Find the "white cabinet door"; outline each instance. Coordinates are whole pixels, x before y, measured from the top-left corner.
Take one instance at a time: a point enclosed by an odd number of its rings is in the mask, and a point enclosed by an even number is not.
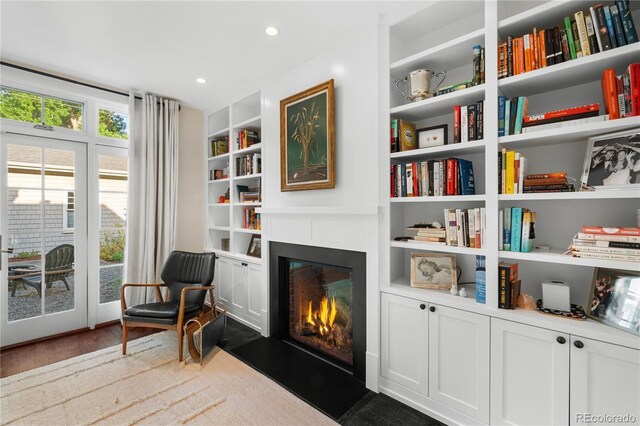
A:
[[[489,317],[435,304],[429,304],[429,397],[474,418],[489,424],[490,321]]]
[[[216,262],[216,270],[214,280],[217,289],[218,301],[229,307],[232,299],[232,280],[231,261],[227,258],[219,256]]]
[[[618,419],[611,418],[600,421],[592,419],[592,423],[611,424],[633,424],[638,425],[640,421],[640,351],[615,345],[578,337],[572,335],[570,382],[571,387],[570,424],[587,424],[590,420],[585,417],[588,413],[594,416],[622,416]],[[624,416],[630,419],[625,421]]]
[[[381,300],[381,339],[381,375],[424,395],[428,395],[428,313],[425,303],[416,300],[388,294],[383,294]]]
[[[568,335],[548,330],[492,318],[491,323],[491,425],[501,425],[505,424],[516,425],[567,425],[569,418],[569,363],[570,339]]]
[[[249,264],[248,268],[248,295],[249,299],[248,306],[248,314],[253,323],[260,325],[261,323],[261,270],[259,265]]]
[[[232,312],[237,314],[241,313],[245,314],[247,310],[248,294],[248,283],[247,264],[239,261],[233,261],[232,264],[233,276],[232,280],[233,284],[232,299]]]

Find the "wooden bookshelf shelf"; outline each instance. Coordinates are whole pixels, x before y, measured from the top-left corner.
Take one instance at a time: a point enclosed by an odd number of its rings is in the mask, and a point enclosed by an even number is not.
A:
[[[632,262],[618,261],[600,259],[582,258],[574,257],[562,254],[567,250],[557,249],[553,249],[549,251],[536,251],[525,253],[520,252],[500,251],[499,258],[504,259],[529,261],[560,264],[574,266],[582,266],[608,268],[624,270],[629,271],[640,272],[640,264]]]
[[[391,203],[429,203],[456,202],[481,202],[485,201],[485,194],[479,194],[477,195],[439,196],[432,196],[410,197],[391,197],[390,200]]]
[[[501,201],[523,201],[546,200],[558,200],[562,201],[575,200],[594,200],[625,199],[639,198],[639,191],[636,189],[612,189],[610,190],[590,191],[568,192],[531,193],[523,194],[500,194],[497,198]]]
[[[443,245],[439,245],[420,242],[412,241],[391,241],[391,247],[408,249],[429,251],[446,253],[450,253],[472,255],[485,255],[487,250],[483,249]]]
[[[478,45],[484,45],[484,40],[485,28],[479,29],[434,47],[412,55],[392,63],[390,67],[392,75],[399,79],[403,78],[410,72],[416,69],[424,67],[428,64],[428,68],[433,69],[450,69],[459,67],[468,63],[473,46]]]
[[[235,227],[234,232],[237,232],[251,234],[257,234],[257,235],[261,234],[261,230],[252,229],[242,228],[236,228]]]
[[[262,143],[258,143],[246,148],[240,150],[234,151],[233,155],[235,156],[239,156],[247,154],[256,152],[260,152],[262,148]]]
[[[257,173],[259,174],[252,174],[240,176],[237,176],[233,179],[236,181],[246,180],[253,179],[257,179],[261,178],[261,173]]]
[[[484,152],[485,146],[484,140],[473,141],[451,144],[435,147],[418,149],[407,151],[392,153],[390,155],[390,159],[395,160],[412,161],[421,158],[432,158],[444,156],[456,155],[475,154]]]
[[[232,253],[232,252],[219,249],[205,249],[206,252],[213,252],[218,255],[226,257],[243,262],[247,262],[260,265],[262,263],[262,259],[238,253]]]
[[[209,202],[208,207],[227,207],[231,205],[231,203],[210,203]]]
[[[230,179],[228,178],[223,178],[225,179],[221,179],[209,180],[208,183],[212,184],[217,183],[215,184],[224,183],[229,183]]]
[[[228,226],[212,226],[214,225],[208,227],[210,228],[208,229],[212,230],[229,232],[232,229]]]
[[[629,130],[635,127],[640,127],[640,117],[629,117],[626,118],[602,122],[582,124],[555,129],[551,129],[528,133],[499,137],[498,142],[510,149],[517,148],[521,148],[534,145],[547,145],[563,143],[571,143],[580,140],[586,141],[589,137],[621,131]]]
[[[398,118],[416,122],[429,116],[436,116],[453,112],[454,105],[468,105],[484,98],[485,85],[483,84],[458,91],[412,103],[394,107],[390,111],[392,118]]]
[[[210,161],[213,160],[217,160],[228,159],[230,155],[229,153],[224,153],[226,154],[221,154],[216,156],[210,157],[208,157],[209,162]]]
[[[242,129],[246,127],[250,128],[253,127],[260,127],[261,120],[261,116],[259,115],[254,117],[253,117],[241,122],[234,125],[234,129]]]
[[[223,135],[229,133],[229,127],[228,127],[221,129],[209,134],[208,137],[211,138]]]

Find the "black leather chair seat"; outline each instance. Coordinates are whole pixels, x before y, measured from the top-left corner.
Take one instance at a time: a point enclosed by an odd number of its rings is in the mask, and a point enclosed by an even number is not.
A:
[[[158,302],[156,303],[151,303],[138,305],[125,309],[125,316],[130,316],[150,318],[173,318],[178,319],[180,304],[177,302]],[[184,312],[186,317],[192,316],[201,310],[199,303],[185,303]]]

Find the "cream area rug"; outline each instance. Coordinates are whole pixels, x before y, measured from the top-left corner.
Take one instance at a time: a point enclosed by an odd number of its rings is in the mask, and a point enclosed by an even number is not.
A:
[[[335,425],[333,421],[268,378],[222,350],[218,348],[206,358],[202,371],[197,363],[185,366],[177,362],[176,332],[166,331],[129,342],[127,356],[122,356],[120,345],[5,378],[0,380],[0,424],[85,425],[173,425],[177,424],[262,425]]]

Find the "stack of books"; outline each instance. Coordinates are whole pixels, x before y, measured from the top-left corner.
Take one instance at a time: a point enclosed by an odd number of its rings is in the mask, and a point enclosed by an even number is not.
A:
[[[260,191],[260,187],[255,187],[251,188],[245,185],[236,185],[238,193],[240,203],[249,203],[260,202],[261,198]]]
[[[453,129],[453,142],[456,143],[479,140],[483,140],[484,118],[484,101],[481,100],[474,104],[465,106],[455,105],[453,111],[454,118]]]
[[[566,172],[553,172],[555,173],[532,174],[526,175],[523,184],[523,193],[562,192],[573,192],[575,189],[573,184],[568,183]]]
[[[640,263],[640,228],[612,228],[604,227],[582,226],[582,232],[575,235],[569,248],[571,254],[575,257],[632,262]]]
[[[475,184],[472,161],[456,158],[442,160],[432,160],[393,165],[390,168],[390,183],[391,197],[443,196],[452,195],[475,195]]]
[[[256,213],[255,208],[244,208],[242,214],[242,228],[245,229],[257,230],[261,230],[261,222],[260,213]]]
[[[528,133],[545,130],[566,127],[575,125],[599,122],[603,122],[609,120],[609,115],[599,115],[600,107],[598,103],[551,111],[545,113],[525,116],[522,131],[522,133]]]
[[[208,157],[213,157],[225,154],[229,152],[228,141],[228,136],[224,136],[219,138],[213,139],[209,141],[208,152]]]
[[[536,212],[531,211],[525,208],[503,208],[499,209],[498,223],[499,227],[499,233],[502,237],[499,241],[499,250],[503,251],[522,252],[530,252],[534,249],[535,229],[535,225],[537,218]]]
[[[498,44],[498,78],[505,78],[601,52],[638,42],[638,38],[633,19],[629,9],[629,0],[616,0],[615,5],[607,6],[600,4],[590,7],[588,11],[578,11],[571,16],[566,16],[558,26],[542,29],[533,28],[531,32],[520,37],[507,37],[506,41]]]
[[[499,96],[498,101],[498,136],[507,136],[522,133],[523,125],[526,115],[527,117],[529,103],[527,98],[523,96],[508,99],[503,96]]]
[[[504,309],[515,309],[517,306],[517,300],[520,293],[521,283],[518,274],[518,263],[512,263],[500,262],[499,265],[499,295],[498,293],[499,308]]]
[[[418,227],[406,228],[409,230],[417,230],[417,234],[414,238],[415,241],[421,241],[428,242],[432,244],[446,245],[446,232],[445,228],[423,227]]]
[[[236,147],[238,150],[247,148],[251,146],[256,143],[260,143],[260,139],[259,135],[257,131],[248,129],[239,130],[236,135]]]
[[[611,120],[640,115],[640,63],[632,63],[627,68],[624,74],[617,76],[614,68],[608,68],[603,72],[601,80],[602,93],[604,102],[605,110]]]
[[[485,207],[480,208],[466,209],[444,209],[445,227],[445,241],[447,246],[477,248],[484,248],[486,243],[485,230],[486,220]]]
[[[242,176],[256,174],[261,173],[261,154],[256,153],[242,157],[236,158],[236,176]]]

